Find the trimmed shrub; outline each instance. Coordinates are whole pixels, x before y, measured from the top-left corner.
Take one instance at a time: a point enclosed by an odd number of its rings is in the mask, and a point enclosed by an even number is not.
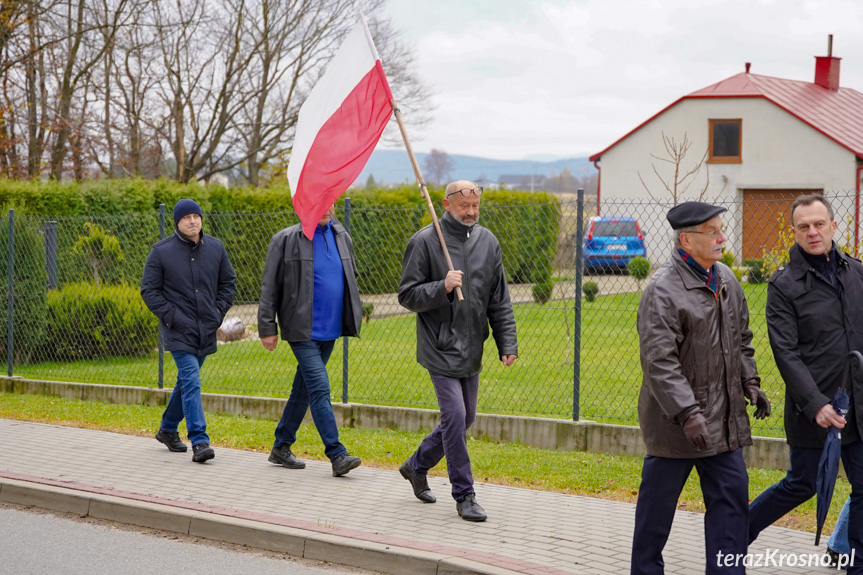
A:
[[[637,280],[637,285],[640,292],[642,281],[648,277],[651,267],[651,263],[646,257],[639,256],[630,260],[627,264],[628,273]]]
[[[44,343],[45,333],[48,320],[45,302],[47,278],[44,242],[39,229],[40,222],[19,218],[16,212],[14,236],[14,283],[13,298],[14,310],[13,333],[13,359],[16,364],[29,363],[38,361],[38,351]],[[2,298],[8,302],[8,281],[5,276],[8,265],[9,220],[6,216],[2,222],[0,262],[4,275],[2,282]],[[5,335],[2,339],[2,348],[5,360],[7,342]]]
[[[51,351],[50,356],[59,360],[81,360],[123,356],[135,356],[147,354],[158,346],[158,320],[145,306],[137,287],[125,284],[98,287],[91,283],[69,283],[59,290],[52,290],[48,293],[47,302],[49,320],[45,344]]]
[[[218,185],[182,184],[168,180],[97,180],[90,183],[0,180],[0,203],[41,224],[50,216],[57,220],[59,254],[68,254],[79,237],[89,235],[86,225],[97,225],[118,241],[125,259],[116,262],[108,280],[138,285],[149,249],[159,238],[159,203],[166,205],[165,234],[173,233],[172,208],[184,196],[196,200],[204,211],[203,230],[223,241],[238,277],[235,304],[257,302],[268,243],[274,233],[299,221],[292,208],[290,189],[284,185],[265,188],[224,188]],[[360,292],[364,293],[392,293],[398,290],[404,248],[410,237],[430,221],[425,202],[415,185],[406,185],[396,189],[348,190],[352,206],[350,229],[354,242]],[[551,276],[552,260],[557,250],[560,214],[559,200],[551,194],[514,191],[490,191],[483,193],[480,222],[498,237],[509,282],[534,283],[545,281]],[[93,271],[83,258],[60,257],[58,273],[58,285],[92,279]],[[443,188],[431,188],[430,196],[438,214],[442,214]],[[336,204],[336,218],[345,222],[344,196]]]
[[[599,287],[597,283],[593,281],[588,281],[583,284],[582,288],[585,298],[588,302],[594,302],[600,291]]]
[[[543,306],[551,297],[553,292],[554,284],[553,280],[550,277],[535,284],[532,289],[532,294],[533,300]]]
[[[757,285],[763,283],[765,279],[764,269],[762,265],[763,264],[762,260],[753,259],[744,260],[744,265],[747,269],[748,283]]]

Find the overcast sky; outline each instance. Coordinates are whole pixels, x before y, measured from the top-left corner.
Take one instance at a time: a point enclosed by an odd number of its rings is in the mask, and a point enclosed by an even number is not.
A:
[[[600,151],[679,97],[744,71],[744,62],[752,62],[752,73],[811,82],[814,77],[814,56],[826,55],[828,34],[834,34],[833,55],[842,58],[840,85],[863,92],[863,3],[858,0],[725,0],[389,0],[385,12],[406,41],[414,45],[419,75],[432,87],[437,107],[432,124],[421,134],[411,134],[412,145],[421,153],[436,148],[447,152],[515,160],[535,156],[586,156]]]

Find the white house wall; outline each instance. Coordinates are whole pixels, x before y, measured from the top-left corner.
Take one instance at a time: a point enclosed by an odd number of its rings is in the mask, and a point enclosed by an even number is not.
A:
[[[686,171],[698,163],[707,150],[709,134],[709,119],[742,119],[742,164],[704,164],[683,200],[695,199],[710,179],[704,201],[741,202],[743,189],[821,189],[834,196],[838,213],[852,213],[856,171],[855,157],[853,153],[763,98],[685,99],[663,113],[603,154],[601,161],[601,215],[630,215],[638,218],[647,239],[650,259],[657,263],[665,260],[671,248],[670,233],[664,216],[672,198],[654,172],[654,165],[669,183],[673,177],[673,165],[653,157],[668,158],[662,140],[662,133],[680,142],[685,134],[692,144],[682,166]],[[726,216],[730,246],[739,246],[740,214],[739,210]],[[659,206],[650,196],[639,178],[639,173],[652,194],[665,205]]]

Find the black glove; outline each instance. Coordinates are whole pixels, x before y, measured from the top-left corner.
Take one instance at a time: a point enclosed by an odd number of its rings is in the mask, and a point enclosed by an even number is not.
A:
[[[689,416],[683,425],[684,432],[689,443],[697,450],[702,450],[706,449],[709,434],[706,420],[702,412],[698,412]]]
[[[743,384],[744,393],[751,405],[757,406],[753,416],[757,419],[763,419],[769,416],[771,412],[771,405],[769,400],[763,390],[761,389],[757,380],[751,379]]]

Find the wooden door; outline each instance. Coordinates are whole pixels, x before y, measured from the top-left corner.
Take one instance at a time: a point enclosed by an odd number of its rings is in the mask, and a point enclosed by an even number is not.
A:
[[[822,190],[787,190],[743,189],[742,236],[742,254],[744,259],[761,259],[764,251],[776,248],[779,243],[780,221],[784,221],[784,225],[790,225],[789,216],[791,206],[795,198],[808,193],[823,193]]]

